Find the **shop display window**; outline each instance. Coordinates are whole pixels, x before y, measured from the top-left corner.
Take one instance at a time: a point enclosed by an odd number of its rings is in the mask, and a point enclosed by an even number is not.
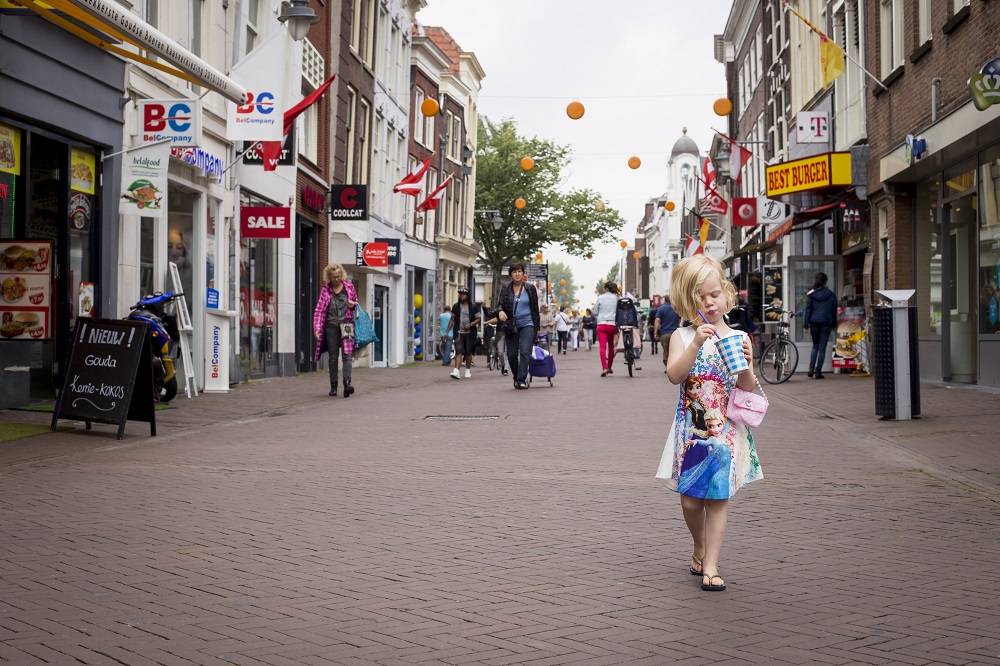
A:
[[[1000,334],[1000,145],[983,154],[984,159],[980,167],[981,197],[982,202],[979,220],[979,285],[978,314],[980,334]]]
[[[940,199],[940,176],[935,176],[918,184],[914,197],[916,246],[915,271],[916,304],[918,311],[918,335],[941,335],[942,317],[942,263],[941,220],[938,214]]]
[[[239,275],[240,358],[244,378],[276,374],[277,314],[277,241],[272,239],[243,238],[240,242]],[[241,199],[242,206],[266,206],[274,204],[243,192]]]
[[[139,295],[144,296],[154,292],[154,270],[155,242],[154,238],[155,230],[155,218],[141,217],[140,222],[140,258],[139,269],[140,287]]]
[[[202,302],[201,298],[193,298],[193,276],[196,235],[194,231],[194,219],[196,208],[199,204],[200,195],[175,187],[172,182],[169,191],[168,223],[167,234],[167,261],[177,264],[182,290],[189,305]],[[167,290],[173,290],[174,286],[168,280],[166,284]]]

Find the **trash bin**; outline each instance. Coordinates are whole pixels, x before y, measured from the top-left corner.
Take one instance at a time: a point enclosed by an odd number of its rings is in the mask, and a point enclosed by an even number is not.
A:
[[[873,359],[872,369],[875,376],[875,410],[877,415],[889,420],[907,420],[920,414],[919,369],[917,349],[917,329],[916,308],[908,306],[908,301],[914,292],[910,290],[877,291],[891,302],[872,308],[872,334],[871,347]]]

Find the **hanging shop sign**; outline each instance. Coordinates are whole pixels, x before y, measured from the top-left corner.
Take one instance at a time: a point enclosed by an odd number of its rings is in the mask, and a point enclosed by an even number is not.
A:
[[[92,152],[72,146],[71,150],[70,173],[70,189],[76,192],[93,195],[95,191],[96,156]]]
[[[927,151],[926,140],[911,134],[907,134],[904,141],[904,157],[907,165],[911,165],[923,158]]]
[[[398,239],[376,238],[373,240],[377,243],[386,243],[388,250],[388,265],[397,265],[401,263],[401,241]]]
[[[70,225],[72,229],[79,231],[85,231],[89,230],[92,217],[92,197],[86,194],[78,193],[70,197],[68,205]]]
[[[2,290],[0,297],[0,340],[41,340],[50,338],[51,295],[52,287],[51,273],[52,243],[23,240],[5,240],[0,243],[0,286]]]
[[[255,238],[278,239],[291,237],[291,209],[287,207],[273,207],[248,206],[240,208],[240,219],[241,237],[246,238]]]
[[[285,87],[286,69],[285,65],[289,60],[287,33],[281,29],[268,37],[235,65],[231,71],[232,79],[246,88],[246,94],[241,104],[228,104],[227,138],[231,140],[270,141],[282,141],[283,133],[284,108],[282,92]]]
[[[333,184],[331,188],[330,220],[336,221],[341,220],[368,220],[367,200],[367,185],[339,185]]]
[[[383,242],[358,242],[356,245],[356,266],[381,267],[387,267],[389,264],[389,247],[387,243]]]
[[[276,159],[272,157],[274,160],[274,166],[295,166],[295,152],[294,150],[296,133],[292,122],[290,131],[284,137],[281,146],[281,151]],[[258,141],[256,142],[244,141],[242,145],[242,163],[245,165],[263,165],[265,160],[263,142]]]
[[[175,146],[170,148],[170,154],[174,157],[197,169],[201,169],[205,178],[214,177],[220,184],[222,181],[222,176],[225,170],[225,160],[197,147],[192,147],[184,148]]]
[[[140,142],[147,143],[169,140],[174,147],[199,146],[202,138],[202,107],[201,100],[169,99],[167,100],[143,100],[139,102]]]
[[[21,132],[19,129],[2,124],[0,124],[0,172],[16,175],[20,175],[21,171],[20,161],[21,147]]]
[[[766,167],[767,196],[772,197],[804,191],[816,190],[831,187],[851,185],[851,159],[850,152],[836,152],[822,154]]]
[[[154,218],[162,216],[162,201],[167,189],[167,176],[169,153],[169,144],[163,143],[156,145],[138,148],[127,152],[123,158],[120,204],[120,213]]]
[[[797,129],[796,138],[797,143],[802,144],[823,144],[828,143],[830,139],[829,128],[829,115],[825,112],[819,112],[805,111],[797,113],[796,120]]]
[[[985,64],[979,72],[971,77],[968,84],[973,97],[975,107],[980,111],[984,111],[994,104],[1000,104],[1000,56]]]
[[[319,190],[308,185],[302,185],[302,202],[305,207],[316,212],[323,212],[326,202],[326,194]]]

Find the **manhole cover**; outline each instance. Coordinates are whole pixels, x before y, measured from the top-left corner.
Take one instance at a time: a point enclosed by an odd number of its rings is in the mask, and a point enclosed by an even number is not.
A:
[[[474,421],[495,420],[499,420],[500,417],[496,415],[437,415],[435,416],[425,416],[423,420],[440,421]]]

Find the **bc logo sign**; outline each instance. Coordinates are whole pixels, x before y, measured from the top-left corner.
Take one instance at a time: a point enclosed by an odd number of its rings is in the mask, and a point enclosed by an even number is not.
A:
[[[175,146],[197,146],[201,140],[201,100],[173,100],[143,100],[139,104],[142,143],[149,143],[168,140]]]
[[[247,92],[247,97],[244,105],[237,107],[237,114],[251,114],[256,113],[262,115],[270,115],[274,110],[274,95],[269,92],[262,92],[256,95],[252,92]]]

